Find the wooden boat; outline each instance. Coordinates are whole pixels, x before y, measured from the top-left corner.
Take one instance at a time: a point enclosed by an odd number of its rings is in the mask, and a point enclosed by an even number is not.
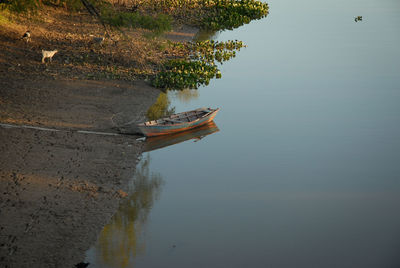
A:
[[[200,108],[195,110],[194,110],[171,115],[167,117],[138,124],[138,127],[143,134],[148,137],[162,135],[171,134],[195,128],[203,125],[213,120],[220,108],[215,109],[209,108]]]
[[[209,135],[210,135],[219,131],[219,129],[213,121],[196,128],[185,131],[180,132],[169,135],[163,135],[151,137],[147,138],[145,142],[144,148],[144,152],[152,151],[174,145],[191,140],[197,141],[202,139]]]

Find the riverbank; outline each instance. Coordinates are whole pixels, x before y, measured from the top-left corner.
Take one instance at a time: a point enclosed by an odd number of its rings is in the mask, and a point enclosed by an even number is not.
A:
[[[0,180],[0,267],[70,267],[84,260],[84,253],[94,242],[101,229],[115,212],[121,198],[125,197],[128,183],[134,173],[136,164],[143,150],[143,144],[137,140],[135,123],[144,121],[148,117],[160,117],[170,112],[166,95],[160,95],[160,91],[150,86],[150,81],[161,88],[195,88],[221,76],[213,61],[221,62],[232,58],[242,46],[241,42],[208,42],[186,45],[177,44],[170,41],[189,41],[193,39],[198,27],[211,31],[236,28],[255,19],[260,19],[268,14],[268,5],[257,1],[185,1],[181,2],[145,1],[129,7],[118,6],[121,1],[97,1],[101,16],[85,1],[77,1],[87,8],[72,12],[65,9],[75,1],[38,1],[10,2],[1,4],[0,23],[0,121],[1,161]],[[24,3],[36,4],[35,12],[18,15],[8,13],[7,8],[27,8]],[[52,61],[41,56],[53,54]],[[173,31],[159,35],[173,26]],[[122,130],[130,135],[116,135]],[[99,133],[86,133],[81,131],[103,132]],[[183,26],[189,22],[193,27]],[[18,127],[8,128],[9,124]]]
[[[137,162],[141,154],[143,144],[136,140],[138,136],[114,136],[97,134],[79,133],[78,130],[117,133],[119,127],[128,122],[143,121],[150,106],[156,101],[160,91],[152,87],[144,80],[147,74],[151,74],[155,63],[162,60],[165,56],[154,54],[166,40],[146,39],[139,30],[124,32],[132,38],[124,40],[119,33],[110,33],[115,40],[121,38],[117,45],[109,40],[100,46],[91,44],[91,34],[98,35],[103,30],[97,21],[85,13],[71,14],[58,9],[48,8],[38,22],[22,18],[0,29],[0,122],[4,124],[32,126],[60,130],[50,131],[22,128],[0,128],[1,153],[0,188],[0,267],[71,267],[84,260],[84,253],[96,240],[98,234],[115,212],[121,199],[126,196],[127,185],[134,173]],[[194,28],[183,28],[183,32],[175,31],[167,34],[176,40],[193,38],[195,32]],[[41,49],[59,50],[51,63],[41,64]],[[28,28],[32,34],[31,43],[19,39]],[[168,50],[160,52],[166,55],[174,54]],[[119,66],[115,70],[109,66]]]

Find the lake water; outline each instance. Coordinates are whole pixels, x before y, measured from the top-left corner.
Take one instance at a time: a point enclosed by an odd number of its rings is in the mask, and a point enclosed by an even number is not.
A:
[[[269,0],[270,14],[265,18],[234,30],[218,33],[215,40],[239,39],[248,45],[237,57],[221,65],[222,79],[212,81],[209,86],[182,93],[169,93],[170,104],[178,112],[205,106],[222,108],[215,120],[217,128],[201,139],[193,139],[146,153],[138,167],[138,174],[133,178],[131,195],[100,235],[97,243],[87,253],[86,261],[94,267],[320,267],[400,267],[400,12],[400,0]],[[355,23],[354,17],[362,14],[363,20]]]

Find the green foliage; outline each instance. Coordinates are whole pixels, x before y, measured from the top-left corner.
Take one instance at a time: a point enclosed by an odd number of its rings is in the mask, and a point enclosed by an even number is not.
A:
[[[213,30],[232,29],[248,23],[252,20],[256,19],[260,19],[266,16],[268,13],[269,8],[267,3],[263,3],[259,1],[253,0],[206,0],[208,6],[209,15],[203,20],[202,25],[205,29]]]
[[[130,13],[128,12],[112,12],[106,10],[102,12],[102,16],[105,23],[115,27],[123,27],[142,28],[150,30],[158,34],[171,30],[172,26],[171,27],[172,20],[170,16],[163,14],[159,14],[155,16],[146,15],[142,15],[137,12]]]
[[[245,46],[242,41],[237,40],[233,41],[230,40],[225,42],[220,42],[212,40],[207,40],[200,42],[190,42],[185,45],[190,52],[190,56],[189,57],[193,60],[197,60],[206,62],[212,64],[216,62],[222,63],[236,56],[236,51],[238,51]]]
[[[6,1],[1,1],[1,6],[0,4],[1,9],[7,9],[11,11],[11,12],[20,13],[35,12],[39,6],[39,1],[37,0],[4,0]]]
[[[208,85],[210,80],[213,78],[220,78],[221,74],[220,71],[216,65],[216,62],[221,63],[235,57],[236,51],[245,46],[242,42],[237,40],[233,41],[221,42],[210,40],[207,41],[183,44],[177,43],[176,47],[186,50],[189,54],[187,59],[175,60],[171,60],[165,63],[164,66],[165,70],[157,74],[153,81],[153,85],[160,88],[173,89],[179,89],[192,88],[196,89],[201,85]]]
[[[252,20],[256,19],[260,19],[264,17],[268,14],[268,4],[255,0],[150,0],[132,0],[132,4],[142,10],[148,12],[161,12],[169,14],[182,23],[190,23],[209,30],[216,30],[232,29],[248,23]]]
[[[1,9],[1,4],[0,6],[0,25],[1,25],[5,24],[3,25],[10,23],[9,16],[9,12],[3,10],[2,12]]]
[[[153,85],[160,88],[173,89],[197,88],[201,85],[204,84],[208,85],[210,80],[215,77],[220,77],[220,73],[217,67],[200,61],[174,60],[169,60],[165,65],[166,71],[159,73],[153,81]]]

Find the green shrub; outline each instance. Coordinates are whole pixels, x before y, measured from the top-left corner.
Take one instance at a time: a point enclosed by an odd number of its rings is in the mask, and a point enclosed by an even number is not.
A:
[[[220,77],[220,72],[216,66],[211,65],[204,62],[197,61],[177,60],[169,60],[164,66],[166,70],[158,74],[153,81],[153,85],[156,87],[170,89],[179,89],[192,88],[196,89],[202,84],[208,85],[210,80],[215,77]]]
[[[269,8],[267,3],[263,3],[259,1],[253,0],[218,0],[214,1],[210,0],[207,2],[209,7],[206,8],[209,15],[203,20],[202,24],[203,28],[211,30],[216,30],[231,29],[239,27],[244,24],[248,24],[251,20],[264,18],[268,13]]]
[[[190,42],[184,45],[189,51],[189,55],[190,59],[198,60],[210,63],[210,64],[214,64],[217,62],[222,63],[236,56],[236,51],[238,51],[245,46],[242,41],[235,40],[233,41],[230,40],[225,42],[220,42],[212,40],[205,40],[207,41],[195,42]]]
[[[18,13],[35,12],[39,6],[39,1],[37,0],[4,0],[0,2],[1,4],[1,8],[3,9],[7,9],[13,12]]]
[[[177,42],[176,47],[185,50],[188,54],[187,59],[171,60],[164,64],[164,70],[157,74],[153,81],[154,87],[169,89],[179,89],[177,90],[188,88],[196,89],[201,85],[208,85],[212,78],[220,78],[221,74],[220,71],[216,65],[216,62],[221,63],[230,59],[236,55],[236,50],[240,50],[244,46],[242,42],[237,40],[233,41],[221,42],[210,40],[206,41],[182,44]]]
[[[256,19],[260,19],[264,17],[268,14],[268,4],[255,0],[150,0],[132,0],[133,5],[146,12],[159,12],[168,13],[181,23],[190,23],[206,29],[213,30],[233,29],[248,23],[252,20]]]
[[[103,11],[102,15],[104,22],[112,26],[117,27],[123,27],[142,28],[150,30],[158,34],[168,31],[172,29],[172,20],[170,16],[163,14],[159,14],[155,16],[146,15],[142,15],[137,12],[130,13],[126,12]]]

